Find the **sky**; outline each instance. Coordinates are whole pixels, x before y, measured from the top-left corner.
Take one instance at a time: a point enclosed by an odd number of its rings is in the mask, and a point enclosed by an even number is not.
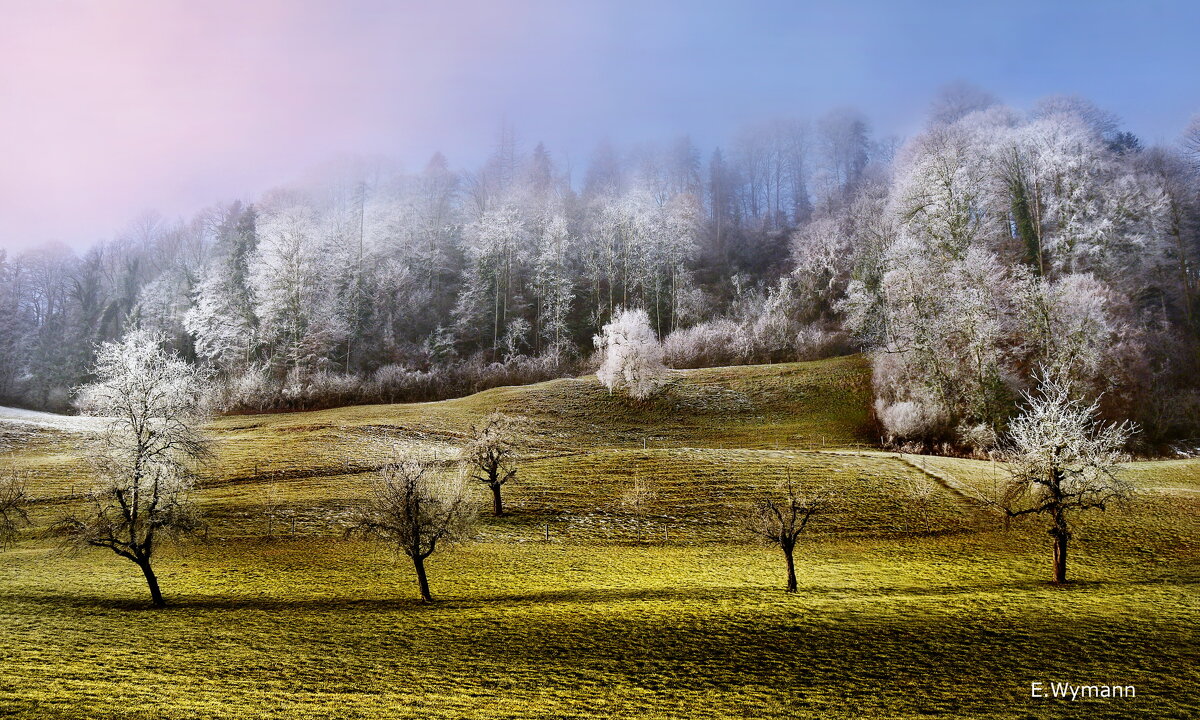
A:
[[[1078,94],[1113,112],[1147,144],[1174,142],[1192,114],[1200,112],[1200,2],[930,1],[607,0],[422,0],[0,0],[0,248],[19,250],[57,241],[78,248],[114,235],[149,210],[180,218],[217,202],[254,197],[339,157],[386,155],[418,170],[437,149],[456,167],[475,167],[487,155],[502,119],[512,123],[526,147],[543,140],[559,162],[580,169],[601,137],[619,144],[665,142],[687,132],[705,152],[729,141],[743,124],[784,116],[816,117],[835,107],[854,106],[865,112],[877,134],[905,136],[916,132],[937,89],[954,81],[969,81],[1021,109],[1048,94]]]

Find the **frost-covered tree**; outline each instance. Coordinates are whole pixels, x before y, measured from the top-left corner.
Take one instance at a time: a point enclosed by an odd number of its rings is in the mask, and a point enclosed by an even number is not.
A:
[[[549,354],[559,356],[564,354],[570,333],[569,320],[574,296],[573,281],[569,264],[572,240],[566,218],[561,215],[555,215],[542,228],[536,265],[535,276],[539,306],[538,318],[539,324],[538,333]]]
[[[1185,153],[1192,161],[1195,166],[1200,170],[1200,114],[1193,116],[1184,132],[1181,143],[1183,149]]]
[[[662,348],[650,325],[649,317],[644,309],[620,309],[613,320],[605,325],[599,334],[594,337],[594,344],[601,357],[597,377],[610,393],[621,389],[637,400],[645,400],[660,386],[665,371]]]
[[[210,257],[199,271],[199,277],[192,288],[192,301],[185,314],[182,323],[190,336],[198,359],[230,374],[240,371],[252,361],[257,341],[258,317],[254,314],[253,295],[250,285],[250,258],[257,244],[257,212],[236,203],[229,207],[217,223],[216,236]]]
[[[1135,429],[1131,424],[1105,424],[1097,419],[1098,403],[1081,400],[1068,381],[1048,374],[1042,376],[1038,392],[1025,396],[1027,408],[1011,423],[1005,457],[1011,475],[998,500],[1008,516],[1045,515],[1051,520],[1049,533],[1053,540],[1053,573],[1055,583],[1066,583],[1068,542],[1072,536],[1070,517],[1076,513],[1093,509],[1105,510],[1115,503],[1130,497],[1132,488],[1119,474],[1119,463],[1123,461],[1122,449]]]
[[[522,270],[528,254],[527,231],[524,219],[515,205],[507,204],[483,213],[467,232],[466,254],[469,262],[463,278],[463,286],[455,311],[460,329],[483,339],[490,339],[493,359],[499,359],[501,339],[513,307],[515,278]]]
[[[895,439],[954,440],[967,445],[1002,431],[1034,366],[1059,370],[1093,397],[1106,392],[1105,413],[1129,413],[1137,388],[1156,381],[1141,336],[1160,318],[1185,316],[1190,290],[1186,268],[1187,244],[1172,234],[1182,197],[1150,163],[1136,160],[1128,142],[1119,141],[1114,120],[1083,101],[1060,98],[1041,104],[1031,119],[999,106],[949,113],[907,144],[898,158],[881,223],[843,222],[860,256],[840,308],[850,329],[873,351],[877,416]]]
[[[177,349],[187,357],[192,357],[190,335],[186,329],[186,318],[193,290],[194,274],[189,268],[177,267],[162,274],[142,287],[128,318],[129,326],[160,333],[167,337]]]
[[[0,398],[12,399],[17,397],[26,369],[29,353],[28,337],[37,329],[37,319],[29,311],[27,300],[28,293],[24,267],[10,258],[5,250],[0,249]]]
[[[250,363],[256,330],[252,324],[253,317],[239,311],[229,290],[227,277],[217,270],[205,276],[196,290],[193,303],[184,316],[183,325],[194,339],[197,356],[222,370],[232,371]]]
[[[672,332],[678,324],[680,298],[692,282],[687,266],[688,259],[693,256],[702,214],[697,197],[689,194],[674,195],[657,213],[658,217],[651,232],[657,246],[657,261],[659,277],[655,283],[655,295],[654,302],[659,334]],[[666,323],[660,320],[665,315]]]
[[[854,238],[844,230],[838,217],[825,216],[815,219],[791,237],[791,248],[794,267],[793,276],[797,294],[801,296],[810,319],[834,316],[834,306],[845,296],[854,266],[855,257]]]
[[[1122,351],[1133,338],[1133,330],[1119,320],[1118,309],[1121,303],[1119,296],[1090,274],[1070,274],[1052,280],[1038,279],[1015,286],[1024,312],[1027,362],[1093,397],[1110,390],[1121,374]]]
[[[877,347],[873,356],[877,414],[890,435],[897,439],[918,439],[935,437],[957,427],[967,428],[981,424],[999,429],[1009,411],[1010,376],[1017,358],[1010,340],[1019,326],[1011,295],[1014,280],[992,254],[978,248],[969,249],[960,260],[925,254],[917,243],[901,241],[888,253],[887,270],[879,287],[880,303],[861,283],[853,286],[848,304],[849,322],[863,337],[876,337]]]
[[[1038,119],[1011,130],[999,151],[998,167],[1010,194],[1013,226],[1026,248],[1026,257],[1037,266],[1039,274],[1093,271],[1114,281],[1130,270],[1130,264],[1153,258],[1168,204],[1160,188],[1140,176],[1111,152],[1095,125],[1068,106],[1043,113]]]
[[[953,258],[960,257],[970,247],[992,241],[1004,227],[993,203],[993,169],[990,159],[992,138],[1003,133],[1013,119],[1004,109],[996,109],[970,114],[950,125],[935,125],[914,139],[904,148],[898,161],[890,211],[895,216],[903,236],[916,242],[929,254]]]
[[[432,602],[424,561],[439,548],[466,537],[474,517],[469,508],[461,475],[446,473],[432,461],[413,457],[398,449],[392,460],[378,472],[369,499],[354,511],[351,530],[369,537],[377,537],[392,544],[411,559],[417,577],[420,594],[423,602]]]
[[[593,199],[586,217],[582,253],[584,276],[591,291],[594,310],[591,316],[598,325],[602,319],[613,317],[618,307],[641,305],[652,310],[657,324],[663,320],[663,305],[669,305],[673,263],[676,283],[682,276],[677,259],[691,243],[691,221],[694,209],[684,200],[668,206],[659,205],[646,187],[635,186],[621,196],[600,196]]]
[[[97,435],[89,456],[97,479],[85,506],[62,520],[58,529],[77,546],[104,547],[139,566],[145,576],[155,607],[165,605],[151,562],[162,539],[197,528],[197,510],[190,500],[198,466],[209,456],[209,448],[201,426],[205,419],[206,373],[163,349],[164,337],[147,331],[132,331],[121,341],[101,345],[93,372],[98,380],[78,389],[77,403],[82,412],[107,419],[106,428]]]
[[[504,514],[502,495],[502,486],[516,478],[518,469],[516,462],[516,456],[520,448],[519,431],[522,419],[494,411],[485,418],[481,424],[472,427],[470,437],[463,454],[471,469],[471,477],[489,488],[492,494],[494,515],[498,517]]]
[[[274,351],[274,359],[291,373],[299,383],[331,360],[337,345],[345,339],[349,327],[330,285],[335,247],[322,235],[317,216],[311,208],[303,205],[293,205],[263,214],[258,228],[259,244],[251,263],[250,270],[264,340]]]

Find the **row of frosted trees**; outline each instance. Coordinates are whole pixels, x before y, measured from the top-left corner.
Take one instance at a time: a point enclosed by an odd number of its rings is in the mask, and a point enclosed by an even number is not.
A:
[[[114,238],[79,254],[60,246],[0,258],[0,400],[61,409],[69,402],[68,389],[85,378],[95,342],[119,338],[131,326],[166,332],[186,358],[205,363],[251,386],[265,382],[279,392],[290,373],[293,391],[320,371],[369,378],[381,368],[426,369],[475,358],[486,364],[521,357],[573,358],[617,305],[651,308],[660,335],[723,311],[737,297],[729,278],[740,273],[739,292],[786,271],[786,231],[808,220],[814,205],[850,190],[872,147],[864,120],[848,110],[812,124],[792,119],[747,127],[708,159],[685,137],[661,147],[617,148],[602,141],[584,173],[574,173],[541,145],[522,146],[509,126],[502,129],[492,156],[477,171],[454,170],[440,152],[414,173],[382,160],[349,161],[323,168],[312,180],[266,193],[250,202],[215,205],[182,222],[144,216]]]
[[[94,344],[138,327],[165,333],[186,360],[217,371],[225,410],[249,410],[433,398],[580,371],[594,348],[589,340],[621,307],[645,309],[668,363],[677,367],[815,358],[863,349],[872,352],[879,436],[893,442],[987,450],[1005,430],[1038,368],[1052,369],[1086,390],[1110,419],[1136,418],[1153,445],[1200,433],[1200,122],[1176,146],[1144,148],[1109,115],[1080,99],[1052,98],[1020,112],[961,85],[939,95],[925,129],[905,142],[871,140],[864,119],[851,112],[830,113],[815,123],[776,121],[749,128],[706,160],[690,141],[620,151],[602,142],[579,179],[541,145],[525,150],[506,127],[491,158],[476,172],[457,172],[438,154],[418,173],[401,172],[381,161],[359,161],[327,169],[319,180],[266,193],[252,204],[219,206],[178,224],[147,220],[79,257],[52,249],[0,260],[0,398],[29,405],[66,408],[69,388],[86,379]]]

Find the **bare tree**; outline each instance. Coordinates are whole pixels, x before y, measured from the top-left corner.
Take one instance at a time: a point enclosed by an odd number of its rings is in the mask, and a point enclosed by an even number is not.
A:
[[[260,501],[263,513],[267,520],[267,539],[274,539],[274,524],[277,519],[283,519],[286,505],[277,484],[271,484],[264,489]]]
[[[1094,509],[1105,510],[1110,504],[1131,497],[1131,486],[1117,474],[1118,465],[1124,458],[1121,450],[1135,429],[1129,422],[1117,425],[1098,422],[1098,402],[1088,403],[1075,397],[1071,385],[1052,376],[1043,376],[1038,393],[1025,396],[1029,408],[1011,423],[1006,458],[1009,464],[1009,479],[1001,494],[1000,504],[1010,518],[1036,514],[1050,516],[1054,558],[1054,582],[1066,583],[1068,542],[1071,537],[1069,514]]]
[[[916,519],[914,524],[918,526],[922,532],[928,532],[932,529],[934,514],[934,505],[937,494],[937,485],[923,475],[906,477],[900,480],[901,491],[896,498],[899,508],[905,518],[905,527],[909,526],[908,516]]]
[[[498,412],[492,412],[481,425],[472,427],[471,438],[465,449],[464,456],[472,470],[472,478],[488,486],[492,492],[494,514],[498,517],[504,514],[503,502],[501,492],[503,485],[516,477],[518,471],[515,461],[515,456],[519,449],[517,428],[521,420]]]
[[[381,469],[366,503],[355,511],[350,530],[369,537],[378,537],[393,544],[411,559],[417,576],[421,597],[424,602],[432,602],[424,561],[441,545],[465,538],[474,519],[466,499],[461,475],[448,476],[438,471],[433,462],[406,455],[397,450],[392,461]]]
[[[24,478],[16,468],[8,468],[0,478],[0,548],[5,547],[14,540],[17,532],[21,527],[29,524],[29,519],[25,509],[28,499],[25,491]]]
[[[642,540],[642,533],[645,516],[649,505],[658,495],[644,478],[639,475],[634,477],[632,484],[628,490],[623,494],[620,500],[620,507],[632,513],[635,519],[638,542]]]
[[[100,346],[94,370],[97,382],[79,389],[77,402],[86,413],[110,418],[106,429],[96,437],[90,459],[99,482],[89,496],[91,509],[69,515],[59,523],[59,530],[75,545],[107,548],[138,565],[147,580],[154,607],[165,605],[151,561],[160,539],[197,529],[199,517],[188,495],[195,482],[195,467],[210,456],[209,446],[200,428],[205,416],[205,373],[162,349],[163,335],[134,330],[121,341]]]
[[[755,506],[751,519],[751,530],[773,545],[779,546],[784,553],[787,569],[787,592],[796,593],[797,587],[793,554],[797,540],[813,516],[827,510],[827,502],[823,497],[809,496],[789,478],[780,486],[781,496],[769,496]]]

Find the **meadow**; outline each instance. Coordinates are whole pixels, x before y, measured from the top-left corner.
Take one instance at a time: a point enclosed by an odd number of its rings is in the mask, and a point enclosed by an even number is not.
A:
[[[1132,462],[1126,469],[1139,494],[1127,505],[1080,519],[1066,588],[1051,585],[1049,540],[1038,522],[1006,523],[979,501],[1004,470],[989,462],[877,451],[868,422],[869,372],[861,357],[819,362],[675,372],[661,396],[641,405],[609,394],[591,377],[498,389],[452,401],[216,419],[211,428],[219,453],[196,496],[208,519],[205,536],[169,545],[155,562],[169,607],[152,611],[138,569],[108,552],[63,553],[32,529],[0,556],[0,717],[41,718],[863,718],[1186,718],[1200,716],[1200,592],[1200,461]],[[485,488],[478,488],[482,520],[473,541],[435,554],[428,563],[435,603],[420,604],[408,560],[379,545],[346,537],[340,522],[395,444],[449,456],[474,423],[494,409],[526,416],[528,450],[517,481],[505,489],[510,516],[489,518]],[[77,430],[0,421],[0,440],[13,463],[30,472],[34,523],[42,528],[78,500],[88,481]],[[787,478],[835,498],[797,548],[799,593],[785,594],[781,553],[756,543],[741,525],[749,505]],[[1031,681],[1135,685],[1136,698],[1071,700],[1030,698]],[[655,491],[643,518],[635,518],[618,500],[638,477]]]

